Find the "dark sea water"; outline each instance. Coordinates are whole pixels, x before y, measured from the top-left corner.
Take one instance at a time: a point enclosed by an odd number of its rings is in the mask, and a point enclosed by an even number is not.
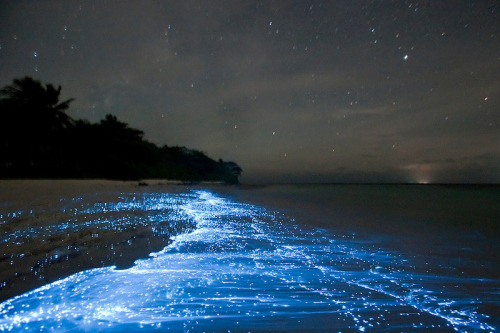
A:
[[[69,211],[68,222],[63,229],[66,234],[74,233],[78,227],[73,216],[93,218],[85,223],[107,226],[133,223],[136,218],[145,226],[156,229],[158,223],[189,224],[194,226],[177,235],[169,245],[129,268],[103,267],[82,271],[0,303],[0,331],[86,331],[259,332],[263,331],[330,332],[368,331],[401,332],[419,331],[426,332],[494,332],[500,329],[500,285],[499,206],[500,192],[498,187],[464,187],[353,185],[309,185],[305,186],[274,186],[254,188],[199,188],[172,191],[163,186],[150,186],[146,189],[100,189],[104,191],[121,191],[108,202],[78,201],[78,210],[68,208],[68,197],[61,199],[52,209]],[[3,204],[3,223],[8,223],[10,205]],[[137,215],[108,215],[120,211],[141,212]],[[29,207],[16,207],[16,213],[22,215]],[[54,227],[39,232],[60,232]]]

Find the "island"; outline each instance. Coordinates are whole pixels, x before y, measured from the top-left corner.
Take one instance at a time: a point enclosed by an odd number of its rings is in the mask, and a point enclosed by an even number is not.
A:
[[[30,77],[12,80],[14,81],[0,90],[0,178],[7,179],[106,179],[121,180],[164,179],[191,182],[211,181],[237,185],[242,169],[233,161],[214,160],[201,151],[175,146],[171,147],[166,145],[160,147],[144,138],[144,132],[131,127],[126,123],[118,120],[116,116],[108,114],[96,124],[85,120],[72,118],[66,113],[73,99],[60,101],[61,87],[43,83]]]

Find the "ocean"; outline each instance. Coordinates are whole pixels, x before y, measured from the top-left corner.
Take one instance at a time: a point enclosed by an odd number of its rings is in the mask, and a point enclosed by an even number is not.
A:
[[[2,181],[0,185],[1,277],[0,331],[118,332],[123,331],[220,332],[357,332],[361,331],[408,332],[493,332],[500,329],[500,188],[496,186],[368,185],[290,185],[225,187],[221,186],[175,186],[152,182],[146,187],[132,183],[91,181]]]

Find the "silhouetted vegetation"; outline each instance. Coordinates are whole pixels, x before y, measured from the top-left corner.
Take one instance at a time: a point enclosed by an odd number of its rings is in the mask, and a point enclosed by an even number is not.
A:
[[[72,99],[59,102],[61,87],[56,88],[50,84],[45,85],[29,77],[15,79],[12,84],[0,89],[0,178],[92,178],[125,179],[157,178],[187,181],[222,181],[228,183],[237,183],[242,170],[235,162],[214,161],[202,152],[182,147],[159,147],[143,138],[143,131],[132,128],[109,113],[98,123],[91,123],[85,120],[75,120],[66,114]]]

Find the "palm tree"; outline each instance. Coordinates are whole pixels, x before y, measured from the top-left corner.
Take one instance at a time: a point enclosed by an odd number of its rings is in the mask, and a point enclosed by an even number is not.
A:
[[[74,122],[72,118],[67,115],[66,111],[73,99],[70,99],[60,102],[61,87],[56,88],[50,84],[44,85],[28,76],[20,79],[14,79],[12,84],[0,89],[0,173],[9,174],[21,173],[28,176],[43,172],[48,169],[53,169],[52,162],[62,160],[61,155],[67,142],[66,138],[68,129],[73,127]]]
[[[3,120],[17,121],[22,120],[24,124],[31,123],[40,129],[40,127],[45,127],[44,130],[53,131],[67,128],[73,125],[73,120],[65,113],[73,99],[69,99],[62,102],[59,101],[61,90],[61,85],[57,89],[51,84],[42,85],[42,83],[29,77],[25,77],[21,79],[14,79],[12,84],[0,90],[1,111]]]

